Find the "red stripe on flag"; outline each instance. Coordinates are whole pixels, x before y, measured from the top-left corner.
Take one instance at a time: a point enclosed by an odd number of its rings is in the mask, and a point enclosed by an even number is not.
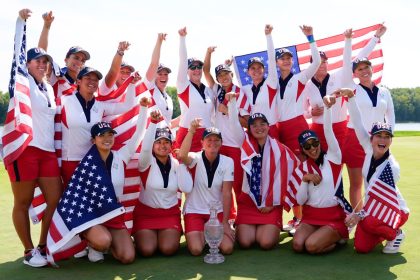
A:
[[[60,232],[56,226],[54,220],[55,219],[53,219],[50,224],[49,233],[52,238],[54,241],[56,243],[62,239],[62,236]]]

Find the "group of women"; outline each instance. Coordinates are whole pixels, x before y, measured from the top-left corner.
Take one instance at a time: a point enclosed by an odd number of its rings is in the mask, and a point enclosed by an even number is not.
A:
[[[355,247],[358,252],[368,252],[385,239],[389,241],[384,249],[385,253],[397,252],[404,236],[400,228],[408,218],[408,209],[397,188],[397,220],[391,226],[363,207],[360,182],[364,177],[366,189],[365,195],[368,200],[372,184],[381,176],[385,163],[391,163],[394,182],[399,178],[398,165],[389,152],[395,121],[391,96],[386,89],[376,87],[372,81],[372,64],[365,58],[387,28],[381,26],[364,50],[363,56],[351,61],[351,30],[345,31],[344,65],[340,75],[327,73],[328,56],[323,52],[319,52],[310,26],[300,27],[311,47],[312,64],[299,74],[292,74],[293,54],[287,49],[275,50],[271,34],[273,29],[271,25],[265,25],[268,57],[268,77],[264,77],[264,65],[257,56],[248,60],[248,71],[253,83],[241,89],[232,83],[233,75],[228,61],[215,67],[215,77],[210,72],[213,47],[208,47],[204,62],[197,58],[188,58],[186,44],[187,28],[180,29],[179,66],[176,84],[181,111],[179,119],[172,119],[173,102],[165,90],[171,69],[159,63],[161,46],[167,35],[159,33],[145,79],[141,80],[134,67],[123,61],[124,52],[129,48],[129,42],[120,42],[105,79],[97,69],[85,66],[91,54],[79,46],[70,48],[65,59],[66,66],[57,74],[53,69],[53,59],[47,53],[49,29],[55,18],[51,12],[43,15],[44,25],[38,48],[31,48],[27,54],[33,125],[33,139],[18,159],[6,164],[14,196],[13,221],[24,248],[24,263],[36,267],[47,265],[45,253],[47,234],[53,214],[63,192],[81,161],[92,151],[97,154],[119,200],[123,192],[125,167],[140,145],[138,164],[141,191],[133,215],[132,235],[125,226],[123,213],[75,233],[85,240],[89,246],[79,256],[86,252],[91,261],[103,261],[103,252],[109,251],[122,263],[133,263],[136,249],[142,256],[150,256],[159,251],[166,255],[173,255],[178,251],[181,234],[185,234],[187,246],[192,255],[200,255],[205,247],[204,224],[209,218],[209,205],[215,201],[222,202],[217,216],[225,232],[219,249],[225,254],[232,254],[236,240],[243,249],[255,244],[266,250],[274,248],[279,241],[279,234],[283,226],[282,213],[290,183],[295,181],[296,191],[292,196],[295,218],[291,224],[296,230],[292,245],[296,252],[323,253],[332,250],[338,242],[348,239],[348,228],[357,225]],[[30,234],[28,212],[36,184],[42,189],[47,205],[43,219],[39,244],[35,249]],[[117,140],[115,130],[104,118],[126,113],[139,105],[135,129],[117,151],[112,149]],[[349,166],[351,202],[355,211],[346,215],[335,198],[337,188],[342,188],[341,168],[343,161]],[[54,122],[58,119],[62,134],[62,164],[60,170],[54,148]],[[24,24],[31,14],[29,9],[19,11],[18,23]],[[183,210],[184,224],[182,228],[179,192],[186,194]],[[347,123],[347,102],[341,102],[342,98],[348,99],[350,119]],[[370,113],[362,119],[358,110]],[[361,81],[357,86],[353,81],[353,75]],[[305,117],[312,117],[312,125],[308,125]],[[208,86],[201,82],[204,73]],[[175,128],[177,132],[175,138],[170,130]],[[361,151],[354,152],[356,146],[360,146]],[[278,77],[276,67],[281,70]]]

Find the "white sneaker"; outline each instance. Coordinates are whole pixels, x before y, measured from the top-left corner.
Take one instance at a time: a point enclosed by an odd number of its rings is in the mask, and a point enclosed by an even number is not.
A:
[[[75,254],[74,253],[74,258],[82,258],[87,256],[88,254],[88,248],[86,248],[81,251]]]
[[[382,252],[386,254],[393,254],[398,253],[401,245],[405,237],[405,235],[404,233],[400,228],[399,232],[394,240],[386,242],[386,246],[383,248]]]
[[[90,247],[88,247],[88,258],[90,262],[102,262],[104,260],[104,256],[102,252],[96,250]]]
[[[40,267],[47,266],[48,264],[47,260],[42,256],[38,249],[32,249],[32,250],[24,255],[24,258],[23,263],[30,266],[35,267]]]

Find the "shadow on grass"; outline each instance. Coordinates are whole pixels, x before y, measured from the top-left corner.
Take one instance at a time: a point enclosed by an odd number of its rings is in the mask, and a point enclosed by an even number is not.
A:
[[[60,268],[45,268],[35,269],[22,264],[22,259],[0,264],[0,279],[69,279],[73,280],[92,279],[242,279],[381,279],[385,280],[398,278],[389,269],[394,266],[407,262],[402,254],[390,255],[381,254],[379,247],[369,255],[359,255],[354,252],[352,241],[329,254],[317,256],[313,256],[306,254],[297,254],[292,251],[291,240],[283,233],[281,243],[274,249],[269,251],[263,251],[256,247],[246,250],[236,249],[232,255],[226,257],[226,262],[219,265],[211,265],[203,263],[203,257],[193,257],[188,253],[185,243],[181,244],[181,248],[176,256],[168,257],[157,255],[150,258],[144,258],[138,257],[132,265],[121,265],[108,254],[104,263],[91,263],[86,259],[72,259],[59,262]]]

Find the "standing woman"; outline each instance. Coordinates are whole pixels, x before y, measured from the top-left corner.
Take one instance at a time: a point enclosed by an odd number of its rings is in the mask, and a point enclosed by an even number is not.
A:
[[[174,146],[175,149],[179,149],[184,139],[188,133],[188,128],[191,121],[196,118],[200,118],[201,120],[202,127],[198,128],[192,140],[191,147],[191,151],[196,152],[200,151],[202,147],[201,142],[202,135],[206,127],[211,127],[214,116],[214,94],[212,90],[204,85],[201,81],[203,73],[203,62],[196,58],[187,58],[186,38],[187,32],[186,26],[178,31],[180,38],[180,42],[179,55],[180,61],[177,80],[177,89],[181,112],[180,118],[179,129],[177,132]]]
[[[32,112],[32,139],[23,151],[15,159],[5,157],[5,164],[11,184],[14,197],[14,203],[12,217],[16,232],[19,237],[24,248],[24,256],[23,263],[33,267],[47,266],[47,262],[44,256],[47,234],[51,219],[60,197],[62,189],[57,158],[55,154],[54,143],[54,117],[56,110],[53,88],[48,84],[46,77],[48,67],[53,63],[52,57],[40,48],[32,48],[27,53],[27,64],[18,66],[27,74],[29,82],[28,96]],[[37,248],[34,247],[31,237],[28,211],[34,194],[36,184],[40,187],[47,205],[42,221],[41,231]],[[25,32],[25,23],[32,13],[29,9],[24,9],[19,12],[16,27],[16,36]],[[9,131],[6,126],[3,133],[3,143],[5,137],[10,137],[14,131]],[[16,63],[20,63],[21,58],[16,57]],[[16,38],[16,43],[23,38]],[[19,51],[21,46],[15,46]],[[10,90],[23,90],[15,88]]]
[[[343,62],[343,86],[351,88],[355,91],[355,99],[363,116],[363,125],[366,131],[370,131],[374,122],[385,122],[390,124],[392,129],[395,127],[395,115],[392,97],[388,89],[384,87],[380,87],[376,86],[372,79],[373,71],[372,64],[367,57],[358,58],[352,62],[350,56],[346,56]],[[362,168],[365,155],[364,151],[357,138],[351,116],[348,125],[348,130],[343,152],[343,160],[347,166],[350,184],[350,201],[355,210],[359,212],[361,205],[356,205],[362,198],[362,185],[363,181],[362,172]],[[375,35],[375,40],[378,41],[381,36],[385,33],[386,29],[383,25],[380,33]],[[353,76],[359,79],[359,84],[355,84],[353,80]]]
[[[64,185],[65,187],[70,180],[70,178],[78,164],[89,149],[91,145],[89,141],[90,133],[90,127],[95,123],[101,121],[104,115],[113,115],[122,113],[132,108],[135,101],[135,88],[134,84],[130,84],[127,91],[127,96],[124,102],[118,103],[109,103],[101,101],[97,101],[94,95],[98,88],[99,80],[102,79],[102,74],[94,68],[86,67],[77,75],[77,82],[78,88],[75,94],[62,97],[62,104],[61,119],[63,136],[62,141],[62,167],[61,171]],[[136,82],[138,77],[132,81]]]
[[[239,122],[235,94],[229,93],[227,97],[229,101],[228,105],[229,113],[229,119],[232,130],[236,136],[236,142],[241,148],[241,162],[244,174],[242,185],[242,192],[240,196],[237,200],[238,206],[238,214],[235,222],[237,237],[240,246],[244,248],[249,248],[256,242],[261,248],[266,250],[271,249],[278,244],[280,230],[282,227],[282,208],[281,204],[292,172],[296,167],[298,163],[297,157],[284,145],[277,140],[269,135],[269,122],[263,113],[255,113],[250,116],[248,122],[248,132],[245,133]]]
[[[172,156],[172,137],[171,132],[168,127],[157,128],[159,122],[162,121],[162,116],[159,111],[151,111],[151,122],[147,130],[141,149],[139,157],[139,167],[141,182],[141,188],[139,202],[136,206],[133,215],[134,222],[132,232],[137,250],[144,256],[151,256],[158,250],[165,255],[174,255],[178,249],[182,231],[181,220],[181,214],[178,202],[177,193],[179,189],[185,192],[190,192],[192,187],[192,180],[191,176],[184,166],[179,164],[177,159]]]
[[[252,85],[245,85],[242,89],[247,98],[247,99],[251,106],[250,114],[258,113],[262,113],[266,116],[270,126],[270,135],[275,138],[278,138],[278,133],[276,125],[278,112],[277,99],[276,97],[277,93],[277,72],[275,62],[275,51],[271,33],[273,29],[272,25],[266,24],[264,30],[266,38],[268,59],[268,67],[267,76],[265,79],[265,65],[259,57],[253,57],[248,60],[248,74],[252,80]]]
[[[201,254],[204,248],[205,243],[204,234],[204,225],[210,217],[209,212],[210,204],[214,202],[221,202],[223,209],[219,209],[218,214],[218,219],[223,225],[224,235],[221,243],[219,247],[223,254],[231,254],[233,250],[235,236],[233,231],[228,222],[232,198],[232,185],[234,173],[234,167],[232,159],[219,153],[222,142],[222,136],[220,132],[217,128],[211,127],[205,129],[201,140],[202,146],[202,152],[190,152],[191,144],[193,139],[198,132],[200,125],[200,119],[194,119],[191,123],[190,127],[181,146],[178,156],[182,162],[190,168],[194,182],[192,190],[187,196],[184,205],[184,211],[185,233],[187,245],[189,250],[192,255],[197,256]]]
[[[339,204],[335,195],[339,189],[344,187],[341,183],[342,161],[341,151],[337,140],[333,133],[331,107],[335,102],[335,98],[324,97],[325,105],[323,121],[324,133],[328,146],[328,150],[326,153],[321,147],[320,140],[315,132],[311,130],[306,130],[301,133],[298,138],[305,160],[299,165],[298,169],[303,175],[299,186],[297,186],[296,200],[298,204],[303,206],[302,212],[302,220],[297,228],[296,232],[293,239],[293,249],[297,252],[301,252],[305,250],[311,254],[317,254],[329,252],[335,248],[338,241],[342,239],[348,239],[348,230],[344,222],[346,215],[343,209]]]
[[[400,177],[400,168],[398,163],[390,151],[390,147],[392,143],[393,132],[393,126],[388,123],[378,122],[373,124],[370,133],[366,130],[354,91],[351,89],[340,89],[340,95],[347,97],[349,101],[348,106],[349,111],[357,137],[366,154],[364,161],[362,170],[365,188],[365,196],[363,208],[362,210],[353,214],[346,219],[346,223],[349,227],[353,227],[357,224],[354,243],[355,248],[358,253],[367,253],[371,251],[384,240],[388,240],[383,248],[382,252],[388,254],[398,253],[405,236],[401,228],[409,218],[409,210],[405,201],[396,184]],[[386,200],[382,200],[383,196]]]

